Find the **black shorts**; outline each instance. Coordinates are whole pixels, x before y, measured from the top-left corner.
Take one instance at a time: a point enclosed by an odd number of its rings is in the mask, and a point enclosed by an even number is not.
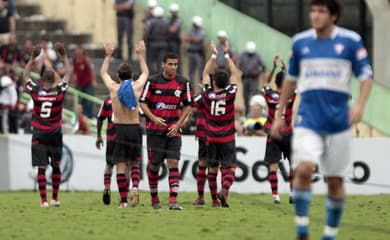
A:
[[[236,163],[237,162],[236,157],[236,144],[234,139],[233,141],[225,143],[215,143],[209,142],[208,145],[208,154],[209,166],[213,167],[217,167],[220,166],[224,168],[229,168],[233,167]]]
[[[52,135],[34,134],[32,136],[32,144],[31,148],[32,158],[32,166],[46,166],[50,163],[53,167],[55,165],[59,166],[61,161],[63,144],[62,133],[60,132]]]
[[[283,159],[288,159],[290,162],[291,150],[291,135],[287,136],[283,136],[282,140],[277,140],[267,136],[266,150],[265,157],[265,162],[270,163],[268,164],[277,163]]]
[[[148,151],[149,161],[154,164],[162,163],[165,159],[173,159],[180,160],[181,138],[182,137],[169,137],[165,135],[148,135],[147,138],[147,145]]]
[[[137,124],[115,124],[114,126],[116,135],[116,139],[114,140],[113,163],[115,164],[121,162],[137,161],[141,161],[142,157],[142,132],[141,127]]]
[[[113,166],[115,164],[113,160],[114,153],[115,141],[116,140],[110,140],[112,141],[107,141],[106,152],[106,164],[109,165]]]
[[[207,139],[202,137],[199,137],[198,140],[198,160],[207,160],[208,156],[207,151],[208,146],[207,145]]]

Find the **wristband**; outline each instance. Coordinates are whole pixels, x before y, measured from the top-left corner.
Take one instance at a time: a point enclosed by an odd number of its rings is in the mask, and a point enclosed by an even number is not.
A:
[[[231,58],[230,57],[229,53],[225,53],[224,56],[225,59]]]
[[[214,52],[211,56],[212,59],[216,59],[217,57],[217,56]]]

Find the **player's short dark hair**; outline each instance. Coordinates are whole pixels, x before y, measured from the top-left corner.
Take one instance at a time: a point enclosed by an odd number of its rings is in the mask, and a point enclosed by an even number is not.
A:
[[[55,76],[54,71],[50,70],[46,70],[43,74],[42,77],[43,81],[47,83],[54,83],[55,79]]]
[[[117,71],[118,76],[120,80],[124,81],[125,80],[131,79],[133,74],[133,69],[131,65],[127,63],[121,63]]]
[[[310,6],[316,5],[320,5],[325,6],[327,7],[331,15],[336,16],[337,16],[335,22],[336,23],[337,23],[341,16],[342,12],[342,5],[340,1],[341,0],[311,0]]]
[[[284,71],[281,71],[277,73],[275,79],[275,83],[278,88],[281,88],[283,83],[284,77]]]
[[[178,59],[178,56],[176,54],[169,52],[165,54],[163,58],[163,62],[166,63],[168,59]]]
[[[228,85],[229,81],[229,75],[226,71],[220,70],[216,70],[218,71],[214,73],[213,80],[214,81],[217,88],[224,88]]]

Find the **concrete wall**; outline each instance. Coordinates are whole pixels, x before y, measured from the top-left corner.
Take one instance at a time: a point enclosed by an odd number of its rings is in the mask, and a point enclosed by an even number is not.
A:
[[[389,29],[390,19],[390,2],[387,0],[381,0],[369,1],[367,0],[366,2],[371,12],[374,17],[374,55],[374,64],[375,80],[389,87],[390,87],[390,50],[389,46],[390,40],[390,33]]]
[[[97,44],[101,44],[106,41],[116,42],[115,14],[113,9],[111,0],[18,0],[18,3],[24,3],[37,4],[41,6],[42,14],[50,18],[63,19],[67,21],[67,31],[89,33],[93,35],[93,42]]]

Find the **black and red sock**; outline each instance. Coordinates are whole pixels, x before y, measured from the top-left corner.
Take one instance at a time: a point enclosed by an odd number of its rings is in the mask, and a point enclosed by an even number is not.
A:
[[[113,174],[106,174],[108,173],[104,174],[104,183],[105,189],[110,189],[111,183],[111,175]]]
[[[218,190],[217,185],[217,173],[214,173],[209,171],[208,174],[208,180],[210,192],[213,203],[218,203],[218,199],[217,194]]]
[[[158,171],[154,171],[148,167],[147,174],[148,174],[149,186],[151,197],[151,202],[154,203],[159,202],[158,189],[158,180],[159,176]]]
[[[199,200],[203,200],[204,198],[204,188],[206,180],[206,171],[207,167],[203,167],[199,166],[198,168],[197,179],[197,184],[198,198]]]
[[[126,177],[124,173],[122,174],[117,174],[117,183],[120,196],[121,199],[121,203],[125,203],[127,202],[128,190],[128,185]]]
[[[169,178],[168,176],[169,184],[169,202],[176,202],[179,188],[179,183],[180,179],[179,170],[178,168],[169,168]]]
[[[140,176],[141,172],[139,167],[132,167],[131,170],[131,174],[132,186],[133,188],[137,188],[138,190],[140,180]]]
[[[232,186],[234,179],[234,171],[233,171],[229,168],[221,168],[222,178],[222,192],[225,193],[226,197],[228,195],[230,187]]]
[[[276,171],[270,171],[269,174],[268,179],[270,183],[271,189],[273,195],[278,195],[278,179]]]
[[[61,172],[60,168],[56,166],[57,167],[53,167],[52,178],[52,199],[54,200],[58,200],[58,196],[61,180]]]
[[[46,177],[46,173],[45,175],[46,169],[44,168],[38,168],[38,172],[37,179],[39,191],[41,199],[41,202],[47,202],[47,197],[46,182],[47,184]]]

